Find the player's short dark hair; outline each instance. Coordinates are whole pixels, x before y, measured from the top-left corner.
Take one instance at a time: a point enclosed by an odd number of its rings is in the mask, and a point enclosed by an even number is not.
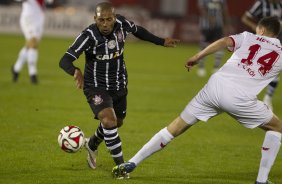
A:
[[[271,17],[266,17],[261,19],[258,23],[258,26],[262,26],[266,28],[268,32],[271,32],[274,36],[278,36],[278,35],[280,32],[280,24],[279,19],[275,16],[269,16]]]
[[[102,2],[98,4],[97,3],[95,10],[95,14],[96,16],[98,12],[106,10],[110,10],[110,11],[114,12],[114,8],[112,4],[113,3],[107,2]]]

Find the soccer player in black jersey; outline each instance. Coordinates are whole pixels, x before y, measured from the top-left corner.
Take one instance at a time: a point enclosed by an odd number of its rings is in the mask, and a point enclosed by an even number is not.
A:
[[[167,47],[175,47],[179,40],[171,38],[160,38],[152,34],[142,27],[137,25],[120,15],[116,15],[113,7],[111,3],[103,2],[96,6],[94,19],[95,23],[91,25],[81,32],[74,42],[69,48],[60,61],[60,67],[73,76],[76,82],[76,86],[81,89],[82,88],[96,119],[101,121],[94,135],[90,139],[86,139],[86,147],[88,151],[88,164],[92,169],[96,169],[96,163],[97,149],[100,143],[104,140],[107,147],[110,151],[116,166],[124,162],[120,138],[116,129],[121,126],[126,115],[127,95],[127,72],[123,54],[126,37],[131,33],[135,36],[143,40]],[[85,63],[84,78],[80,69],[74,66],[73,63],[84,51],[85,55]],[[120,176],[124,178],[128,176]]]
[[[241,19],[243,23],[249,27],[255,32],[256,26],[258,21],[263,18],[266,17],[271,16],[275,16],[279,19],[281,24],[282,16],[282,0],[257,0],[248,11],[245,12]],[[267,91],[264,97],[263,101],[272,109],[272,97],[274,93],[278,86],[279,78],[278,76],[277,78],[272,81],[268,86]],[[282,39],[282,34],[280,33],[278,37],[281,43]]]

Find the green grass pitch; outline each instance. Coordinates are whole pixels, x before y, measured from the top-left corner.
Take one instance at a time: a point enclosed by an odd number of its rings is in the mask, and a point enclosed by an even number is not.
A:
[[[12,83],[10,70],[17,57],[19,50],[24,42],[22,36],[10,35],[0,35],[1,44],[0,83],[0,183],[11,184],[59,184],[66,183],[109,184],[115,183],[138,184],[162,184],[167,183],[180,184],[184,183],[195,184],[252,184],[256,178],[261,155],[260,148],[264,138],[264,132],[258,129],[250,130],[241,126],[234,120],[225,114],[219,116],[212,119],[207,123],[201,122],[169,144],[165,149],[146,160],[131,174],[131,179],[118,181],[111,178],[111,170],[114,164],[104,144],[99,147],[98,167],[95,171],[88,169],[86,162],[86,150],[73,154],[68,154],[60,150],[57,141],[58,133],[62,127],[73,124],[79,126],[87,136],[91,135],[98,125],[98,121],[94,120],[90,109],[81,90],[75,88],[73,78],[62,71],[58,65],[59,60],[73,40],[44,37],[40,45],[39,64],[38,62],[40,84],[36,86],[31,85],[28,76],[26,66],[20,75],[18,83]],[[119,131],[123,144],[123,151],[126,161],[130,158],[158,131],[165,126],[179,114],[191,98],[201,89],[209,77],[201,78],[197,77],[195,68],[189,73],[185,70],[184,65],[185,60],[199,49],[196,45],[180,45],[176,48],[165,48],[142,42],[127,43],[125,51],[125,57],[129,75],[128,111],[124,126]],[[269,176],[273,182],[282,184],[282,155],[281,150]],[[274,97],[274,102],[275,113],[282,118],[281,85]],[[208,56],[207,70],[212,71],[213,58]],[[83,69],[84,63],[84,55],[75,64]],[[226,51],[225,59],[231,54]]]

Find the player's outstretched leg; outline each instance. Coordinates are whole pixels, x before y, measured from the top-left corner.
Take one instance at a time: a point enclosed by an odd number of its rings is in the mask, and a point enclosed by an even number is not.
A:
[[[133,171],[136,167],[136,164],[132,162],[127,162],[123,163],[119,165],[114,167],[112,171],[113,177],[119,179],[120,179],[120,177],[127,175],[129,178],[129,173]]]

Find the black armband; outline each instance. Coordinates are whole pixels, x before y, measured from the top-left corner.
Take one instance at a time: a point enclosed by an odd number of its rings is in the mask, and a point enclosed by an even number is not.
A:
[[[137,26],[137,31],[132,34],[140,39],[151,42],[157,45],[164,45],[165,41],[163,38],[158,37],[151,33],[147,30],[144,28],[140,26]]]
[[[59,63],[59,66],[67,73],[73,76],[75,72],[75,69],[80,69],[78,68],[73,65],[73,61],[77,60],[76,59],[70,55],[66,53],[65,53],[63,57],[61,59]]]

